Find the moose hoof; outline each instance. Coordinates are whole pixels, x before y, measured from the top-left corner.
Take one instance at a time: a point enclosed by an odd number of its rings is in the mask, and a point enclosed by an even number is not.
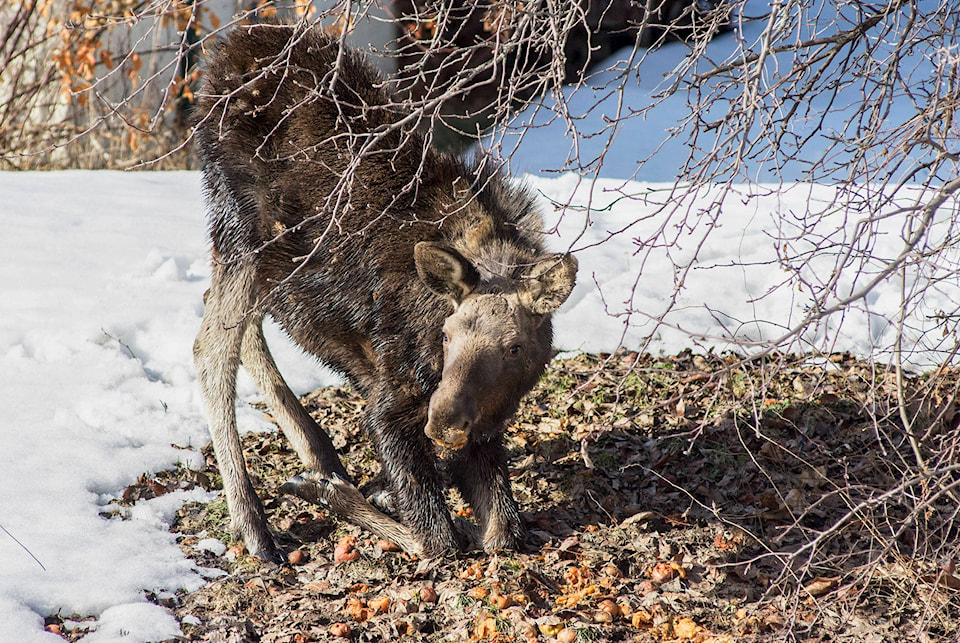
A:
[[[381,511],[389,515],[396,516],[397,514],[395,499],[394,494],[387,490],[381,490],[372,494],[369,498],[369,502]]]
[[[319,505],[325,508],[331,508],[330,500],[332,495],[336,493],[337,483],[349,484],[333,476],[329,477],[313,471],[307,471],[292,477],[280,487],[280,492],[289,495],[294,495],[308,502]]]
[[[502,530],[488,530],[483,539],[483,548],[485,552],[492,553],[506,551],[517,551],[519,538],[515,534]]]
[[[275,546],[269,547],[262,547],[250,553],[250,556],[258,559],[266,563],[281,567],[289,565],[287,559],[281,550]]]
[[[243,534],[243,542],[246,547],[249,556],[260,560],[267,564],[285,565],[287,562],[284,554],[276,544],[265,524],[262,529],[252,530]]]
[[[480,549],[482,544],[482,534],[479,526],[460,517],[455,517],[453,522],[454,526],[454,535],[459,551],[471,551]]]
[[[320,494],[315,481],[309,480],[299,474],[292,477],[280,487],[280,492],[284,494],[296,496],[311,503],[325,505],[326,503]]]

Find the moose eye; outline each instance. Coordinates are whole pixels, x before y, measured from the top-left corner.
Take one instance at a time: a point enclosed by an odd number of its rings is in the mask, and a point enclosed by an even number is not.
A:
[[[449,338],[447,334],[444,332],[441,333],[443,343],[446,344],[449,342]]]
[[[518,344],[514,344],[516,345],[512,345],[509,349],[509,353],[511,356],[515,356],[519,355],[521,351],[521,346]]]

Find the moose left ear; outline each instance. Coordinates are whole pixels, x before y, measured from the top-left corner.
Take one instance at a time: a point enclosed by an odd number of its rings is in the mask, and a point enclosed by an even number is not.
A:
[[[571,293],[575,285],[578,262],[572,254],[558,255],[548,255],[542,259],[533,267],[525,278],[524,285],[519,294],[521,302],[527,309],[536,314],[544,314],[553,312],[561,306]]]
[[[414,258],[418,274],[423,282],[433,291],[446,296],[458,304],[474,289],[479,281],[479,276],[475,268],[458,252],[452,248],[439,243],[419,242],[414,246]]]

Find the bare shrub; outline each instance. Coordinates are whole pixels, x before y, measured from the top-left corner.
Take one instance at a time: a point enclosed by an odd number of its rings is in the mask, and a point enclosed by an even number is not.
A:
[[[412,101],[433,100],[436,105],[433,113],[439,117],[430,128],[441,144],[456,147],[450,135],[471,143],[493,124],[502,121],[512,110],[521,109],[532,99],[565,84],[579,82],[585,73],[624,46],[654,47],[673,40],[708,40],[725,26],[726,11],[717,10],[717,2],[670,0],[642,3],[625,0],[583,0],[563,6],[548,2],[438,2],[431,0],[396,0],[389,5],[399,27],[396,44],[389,53],[397,59],[395,86],[400,95]]]
[[[590,63],[610,53],[611,45],[639,39],[648,46],[672,38],[690,38],[700,14],[689,0],[664,0],[651,4],[650,10],[617,0],[617,19],[611,23],[607,4],[585,1],[562,7],[547,3],[444,3],[393,1],[351,2],[344,0],[321,3],[322,11],[307,1],[146,0],[11,0],[0,7],[0,49],[5,64],[0,68],[0,160],[4,167],[24,169],[44,167],[123,168],[147,163],[151,168],[189,167],[192,161],[184,146],[189,136],[187,113],[200,69],[198,63],[208,38],[239,24],[278,20],[322,21],[330,31],[348,35],[359,22],[384,21],[390,15],[398,37],[377,53],[388,67],[397,67],[396,88],[431,123],[423,129],[449,138],[440,122],[451,120],[454,131],[473,136],[533,96],[576,75]],[[603,55],[592,50],[603,46]]]
[[[197,46],[204,35],[220,22],[204,3],[176,0],[154,3],[141,0],[31,0],[27,2],[8,2],[0,7],[0,50],[4,59],[0,69],[0,165],[3,169],[88,168],[124,168],[149,160],[155,168],[190,166],[190,155],[181,149],[187,133],[184,109],[197,76]]]

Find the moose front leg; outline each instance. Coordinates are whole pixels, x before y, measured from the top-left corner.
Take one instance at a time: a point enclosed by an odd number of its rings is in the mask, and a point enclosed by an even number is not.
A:
[[[415,399],[399,399],[388,392],[385,396],[372,395],[368,403],[368,410],[365,419],[368,434],[378,452],[389,487],[392,502],[402,523],[412,531],[422,544],[424,555],[433,556],[466,549],[468,537],[456,530],[445,497],[444,487],[432,446],[422,431],[424,403]]]
[[[446,468],[453,484],[459,489],[463,497],[471,506],[480,523],[483,534],[483,547],[487,552],[517,549],[523,538],[523,531],[517,506],[512,494],[507,464],[507,455],[501,435],[484,441],[469,440],[462,449],[454,453],[446,462]]]
[[[281,492],[297,496],[303,499],[326,508],[346,520],[400,546],[405,552],[415,555],[422,555],[424,550],[420,539],[407,527],[397,522],[371,505],[354,485],[336,474],[324,475],[314,471],[307,471],[292,478],[281,487]]]

